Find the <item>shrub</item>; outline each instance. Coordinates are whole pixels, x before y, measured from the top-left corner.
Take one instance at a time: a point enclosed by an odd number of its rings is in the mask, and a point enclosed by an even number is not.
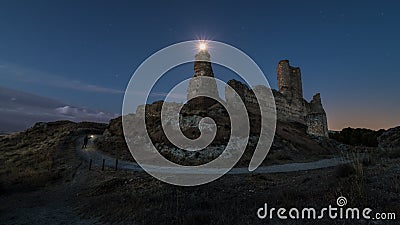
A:
[[[342,129],[342,131],[334,133],[329,134],[329,137],[337,141],[350,145],[358,145],[370,147],[377,147],[378,145],[378,138],[384,131],[385,130],[380,130],[376,131],[368,129],[362,128],[349,128],[351,127]]]

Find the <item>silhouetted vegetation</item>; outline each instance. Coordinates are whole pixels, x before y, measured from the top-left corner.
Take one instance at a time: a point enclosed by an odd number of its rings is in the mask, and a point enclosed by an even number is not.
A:
[[[343,128],[342,131],[329,134],[329,137],[345,144],[358,146],[377,147],[378,145],[378,138],[385,130],[382,129],[377,131],[372,130],[363,128]]]

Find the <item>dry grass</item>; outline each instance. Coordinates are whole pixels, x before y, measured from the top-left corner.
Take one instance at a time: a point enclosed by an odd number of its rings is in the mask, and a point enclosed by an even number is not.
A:
[[[95,218],[103,223],[120,224],[257,224],[282,224],[282,220],[259,220],[256,216],[257,209],[266,203],[274,207],[325,207],[336,204],[336,197],[345,196],[351,205],[357,207],[365,206],[381,212],[393,212],[400,213],[400,201],[399,190],[400,178],[398,171],[400,159],[390,158],[365,160],[357,154],[348,154],[343,156],[354,161],[348,165],[316,170],[287,173],[267,174],[226,175],[211,183],[195,187],[176,187],[159,181],[144,173],[108,170],[102,171],[98,168],[88,171],[84,163],[79,174],[80,178],[79,186],[76,182],[61,185],[61,189],[69,190],[67,198],[71,207],[83,218]],[[77,129],[77,125],[62,125],[63,128],[53,128],[48,131],[34,130],[38,133],[26,133],[0,140],[1,153],[0,158],[0,172],[1,184],[8,184],[12,189],[19,185],[25,187],[49,185],[58,180],[57,176],[66,177],[74,163],[80,162],[67,157],[73,157],[61,147],[71,141],[64,138],[71,132]],[[365,224],[365,221],[345,221],[319,220],[313,224]],[[287,159],[287,155],[275,155],[277,160]],[[299,223],[307,223],[311,221],[289,221]]]
[[[15,191],[20,189],[29,190],[40,187],[53,182],[71,172],[72,165],[68,162],[70,154],[65,154],[64,149],[65,144],[70,142],[71,134],[78,132],[84,132],[83,128],[93,126],[93,123],[83,123],[79,124],[67,121],[60,121],[46,124],[40,124],[31,128],[26,131],[6,136],[0,139],[0,147],[1,151],[0,158],[0,182],[2,190]]]
[[[270,207],[308,207],[312,206],[318,208],[336,204],[336,197],[345,196],[351,205],[359,207],[366,206],[377,210],[392,209],[388,212],[399,212],[398,203],[394,202],[389,203],[388,198],[394,198],[394,201],[400,200],[395,194],[398,187],[399,178],[393,179],[390,175],[394,170],[390,171],[389,176],[380,176],[378,180],[368,183],[366,178],[377,169],[371,168],[367,170],[361,163],[348,164],[355,171],[347,177],[336,177],[335,168],[301,172],[278,174],[228,175],[211,183],[196,187],[177,187],[163,183],[143,173],[120,172],[117,174],[110,171],[92,173],[88,186],[80,192],[79,197],[73,201],[81,202],[77,209],[82,212],[83,218],[101,217],[103,222],[120,223],[157,224],[280,224],[281,220],[259,220],[256,216],[257,209],[267,202]],[[316,224],[362,224],[366,221],[340,221],[312,221]],[[387,184],[392,181],[390,188],[386,187],[386,192],[373,192],[374,185]],[[294,224],[304,224],[298,221]]]

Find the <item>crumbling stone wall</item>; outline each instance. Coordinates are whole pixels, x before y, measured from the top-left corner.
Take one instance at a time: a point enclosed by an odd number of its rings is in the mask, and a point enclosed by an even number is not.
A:
[[[307,133],[312,135],[328,137],[328,132],[327,119],[326,114],[322,105],[320,94],[318,92],[309,103],[303,98],[301,77],[301,73],[299,67],[291,67],[288,60],[283,60],[278,63],[277,72],[279,91],[273,90],[272,89],[275,100],[277,116],[277,120],[288,122],[296,122],[307,125]],[[232,80],[227,83],[240,95],[250,113],[255,114],[259,113],[257,102],[257,100],[252,90],[240,82],[235,80]],[[225,90],[225,94],[227,102],[237,101],[229,95],[232,95]]]
[[[321,93],[318,93],[313,96],[313,98],[309,104],[308,104],[306,109],[307,113],[306,117],[307,131],[310,134],[318,136],[328,136],[328,130],[327,119],[325,111],[322,105],[320,94]]]
[[[326,121],[327,121],[326,114],[318,113],[308,113],[306,117],[307,133],[312,135],[319,136],[323,136],[328,137],[328,129]]]

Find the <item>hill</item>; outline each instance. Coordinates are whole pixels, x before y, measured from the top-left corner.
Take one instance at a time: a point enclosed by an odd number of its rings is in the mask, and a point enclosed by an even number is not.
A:
[[[181,130],[189,138],[197,138],[200,134],[198,127],[198,123],[202,117],[210,117],[217,121],[217,133],[215,138],[211,145],[204,150],[198,151],[200,153],[194,153],[177,148],[169,142],[161,128],[161,118],[160,113],[162,100],[146,106],[146,123],[148,133],[153,143],[159,150],[162,155],[170,160],[181,164],[192,165],[197,165],[205,163],[217,157],[224,149],[228,141],[227,137],[230,135],[230,123],[236,121],[230,121],[222,106],[216,105],[206,109],[199,109],[193,110],[190,104],[196,104],[196,102],[190,102],[182,108]],[[338,153],[337,148],[338,143],[327,138],[323,137],[319,137],[307,134],[307,127],[301,123],[278,121],[275,137],[267,160],[264,164],[281,163],[292,161],[310,161],[331,156]],[[97,138],[95,143],[100,150],[118,158],[126,160],[134,160],[130,153],[125,141],[122,126],[122,117],[118,117],[110,121],[102,137]],[[250,137],[245,153],[239,162],[239,165],[244,165],[249,163],[258,140],[260,123],[260,116],[250,113],[251,120]],[[135,127],[136,118],[134,114],[129,115],[131,126]]]
[[[126,224],[237,224],[245,221],[252,224],[265,224],[265,220],[259,220],[255,215],[257,209],[267,203],[277,207],[307,207],[311,205],[320,208],[330,204],[335,205],[337,196],[344,195],[354,206],[369,207],[379,212],[393,212],[400,213],[399,197],[398,193],[400,181],[398,174],[399,157],[377,149],[369,154],[369,160],[360,159],[355,156],[356,152],[350,149],[344,151],[355,161],[353,163],[324,169],[272,174],[261,174],[253,173],[238,175],[227,175],[211,183],[195,187],[178,187],[161,182],[143,172],[123,171],[112,168],[101,169],[101,162],[94,161],[91,170],[87,161],[77,153],[81,143],[75,142],[86,133],[95,134],[120,132],[118,117],[108,124],[80,123],[61,121],[50,123],[39,123],[25,131],[0,138],[0,181],[1,185],[0,198],[2,202],[0,209],[0,220],[5,224],[107,224],[111,223]],[[273,157],[273,152],[286,151],[291,152],[294,162],[297,152],[321,152],[320,146],[331,143],[330,139],[319,142],[318,138],[304,135],[303,127],[296,124],[278,124],[276,143],[267,158]],[[331,224],[331,220],[319,220],[316,224]],[[310,144],[316,146],[314,150],[302,149]],[[365,221],[352,220],[352,224],[365,224]],[[398,129],[393,129],[389,134],[398,135]],[[122,140],[115,135],[107,134],[117,140]],[[275,218],[272,222],[277,225],[280,221]],[[298,139],[294,141],[296,134]]]

